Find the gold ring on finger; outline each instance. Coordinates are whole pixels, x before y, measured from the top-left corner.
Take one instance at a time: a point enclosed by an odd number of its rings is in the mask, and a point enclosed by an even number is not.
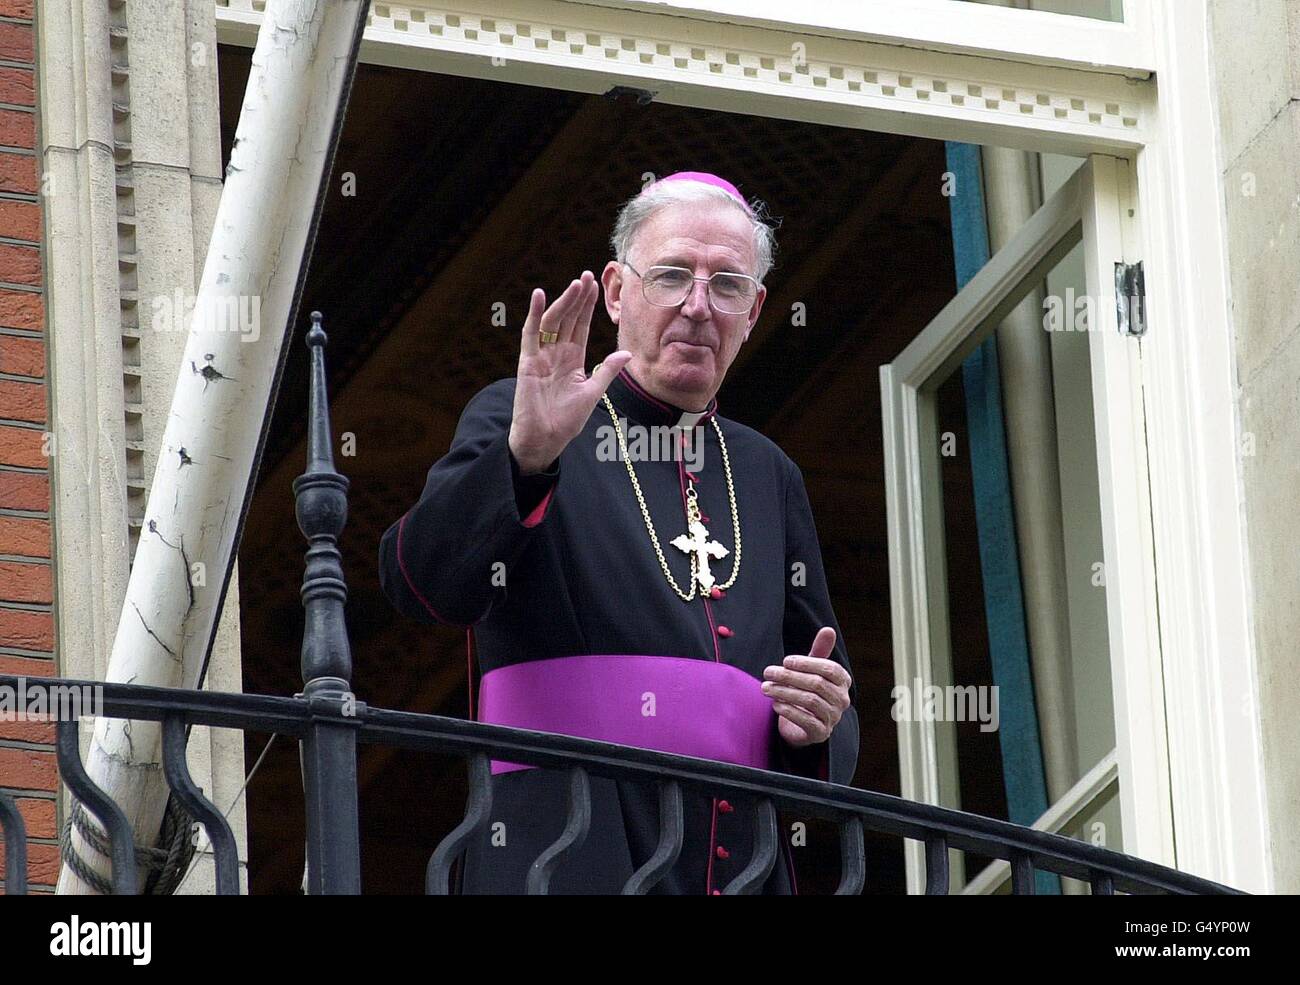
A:
[[[539,338],[541,344],[552,344],[558,341],[558,332],[548,332],[539,330]]]

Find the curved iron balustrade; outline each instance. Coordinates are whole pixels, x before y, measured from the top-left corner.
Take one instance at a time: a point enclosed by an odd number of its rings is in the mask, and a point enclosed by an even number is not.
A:
[[[627,882],[624,893],[645,894],[669,870],[683,846],[682,791],[690,787],[719,795],[755,799],[755,852],[748,865],[725,889],[726,894],[755,893],[777,860],[777,807],[832,821],[839,828],[842,871],[838,894],[859,894],[865,887],[864,831],[924,841],[928,860],[927,894],[948,893],[948,849],[959,849],[1011,862],[1013,892],[1033,894],[1035,869],[1089,881],[1095,894],[1130,893],[1219,894],[1237,891],[1205,879],[1066,837],[980,816],[808,778],[603,742],[437,716],[373,708],[353,699],[334,701],[145,687],[45,678],[38,681],[0,674],[0,687],[25,687],[28,696],[43,688],[102,686],[104,717],[163,722],[165,775],[172,790],[204,827],[215,854],[218,894],[239,892],[235,840],[223,816],[190,778],[185,756],[186,726],[199,725],[277,733],[311,744],[320,730],[343,728],[358,742],[464,756],[469,761],[470,793],[464,820],[438,845],[427,868],[427,892],[448,893],[450,869],[473,833],[489,823],[491,801],[489,758],[570,771],[571,780],[567,823],[561,835],[534,863],[526,891],[543,894],[569,849],[582,842],[590,822],[589,778],[595,776],[657,784],[660,797],[661,841],[652,856]],[[78,751],[76,721],[58,721],[58,759],[62,780],[105,829],[112,847],[114,892],[136,892],[132,834],[125,816],[84,772]],[[341,792],[344,803],[307,798],[308,827],[314,838],[330,842],[320,857],[358,854],[356,828],[348,825],[347,797],[355,804],[355,770],[351,787],[332,776],[307,777],[308,786]],[[6,852],[6,892],[26,892],[24,826],[10,795],[0,793]],[[360,891],[348,868],[321,871],[316,892],[332,893]],[[333,769],[325,760],[306,758],[307,770]]]
[[[308,469],[294,484],[299,526],[309,543],[302,593],[305,616],[302,668],[304,691],[293,698],[0,675],[0,686],[44,694],[45,708],[56,708],[54,688],[103,688],[102,717],[162,722],[164,773],[173,795],[202,826],[213,848],[218,894],[239,893],[236,841],[222,813],[203,793],[188,773],[185,751],[188,726],[201,725],[284,734],[301,740],[306,799],[308,890],[314,894],[360,893],[356,747],[359,742],[465,756],[469,763],[470,793],[463,821],[436,847],[426,870],[426,892],[447,894],[450,870],[473,834],[489,823],[491,804],[490,759],[570,771],[570,792],[565,829],[534,862],[525,889],[545,895],[552,876],[586,837],[591,821],[590,776],[657,784],[661,835],[652,857],[625,883],[624,894],[647,894],[672,867],[683,848],[683,788],[753,798],[754,854],[724,893],[756,894],[777,861],[777,807],[838,824],[842,875],[837,894],[860,894],[865,886],[865,830],[925,842],[928,895],[949,892],[948,850],[957,849],[1010,861],[1013,893],[1033,894],[1036,869],[1089,882],[1095,894],[1134,893],[1217,894],[1238,892],[1208,880],[1070,838],[976,815],[819,780],[597,741],[436,716],[367,707],[350,692],[351,660],[343,608],[348,593],[336,541],[346,521],[348,480],[333,469],[321,316],[315,311],[305,340],[311,351]],[[57,755],[62,781],[103,828],[115,894],[137,892],[134,836],[122,811],[88,776],[80,759],[77,721],[69,718],[57,722]],[[26,893],[26,839],[23,821],[11,796],[0,792],[0,822],[4,830],[6,893]]]

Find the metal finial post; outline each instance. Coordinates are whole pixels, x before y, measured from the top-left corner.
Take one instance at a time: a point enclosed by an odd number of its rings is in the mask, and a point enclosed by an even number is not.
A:
[[[307,616],[302,652],[302,678],[308,689],[323,678],[333,679],[345,692],[350,685],[351,657],[344,616],[347,589],[337,542],[347,520],[348,479],[334,470],[324,354],[327,339],[320,312],[311,312],[312,324],[306,338],[311,358],[307,471],[293,482],[298,524],[309,544],[301,596]]]
[[[305,697],[311,709],[311,723],[302,742],[304,789],[307,811],[307,848],[308,890],[311,894],[355,894],[361,891],[359,863],[359,820],[357,807],[356,731],[365,710],[350,691],[351,659],[344,609],[347,591],[337,540],[346,522],[348,479],[334,470],[324,355],[327,340],[320,312],[313,312],[306,341],[311,353],[307,471],[293,482],[298,525],[309,543],[301,596],[306,615],[301,661]]]

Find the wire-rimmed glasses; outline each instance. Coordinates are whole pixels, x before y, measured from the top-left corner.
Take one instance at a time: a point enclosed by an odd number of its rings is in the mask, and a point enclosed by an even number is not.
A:
[[[747,275],[726,271],[715,272],[711,277],[696,277],[690,269],[665,265],[650,266],[643,274],[625,260],[625,265],[642,280],[643,295],[649,304],[662,307],[677,307],[687,299],[696,281],[707,281],[707,292],[711,305],[721,313],[740,314],[749,312],[754,305],[760,284],[756,279]]]

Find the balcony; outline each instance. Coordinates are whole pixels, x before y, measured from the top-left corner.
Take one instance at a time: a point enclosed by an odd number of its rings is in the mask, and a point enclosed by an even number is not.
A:
[[[427,864],[426,892],[447,894],[451,867],[472,834],[488,823],[491,810],[489,758],[567,771],[570,778],[568,814],[564,833],[533,862],[525,891],[546,895],[553,874],[587,835],[591,824],[589,781],[595,776],[657,785],[662,822],[658,849],[624,886],[624,894],[647,894],[673,865],[682,848],[682,792],[688,788],[754,801],[755,852],[723,894],[756,893],[779,856],[776,809],[790,809],[837,825],[841,857],[840,896],[866,892],[864,831],[917,840],[927,846],[927,895],[948,893],[948,849],[959,849],[1010,862],[1013,893],[1033,894],[1035,870],[1088,881],[1094,894],[1225,894],[1235,890],[1185,873],[1068,838],[980,816],[801,777],[566,736],[368,707],[334,682],[316,678],[300,696],[280,697],[115,685],[102,685],[104,717],[161,722],[164,739],[164,774],[173,796],[203,829],[214,850],[218,894],[239,894],[235,838],[223,815],[191,779],[184,755],[188,726],[199,725],[271,732],[303,742],[307,811],[309,892],[316,895],[361,893],[355,763],[356,744],[371,743],[465,757],[472,790],[462,822],[439,845]],[[62,779],[72,794],[99,822],[100,843],[112,860],[112,880],[100,888],[118,894],[135,894],[140,889],[132,832],[122,811],[86,774],[79,755],[77,721],[65,718],[57,723],[57,756]],[[4,826],[6,894],[26,893],[26,843],[23,822],[11,796],[0,792],[0,818]],[[35,681],[0,674],[0,687],[25,688],[30,700],[54,701],[58,688],[96,688],[96,682],[49,679]]]

